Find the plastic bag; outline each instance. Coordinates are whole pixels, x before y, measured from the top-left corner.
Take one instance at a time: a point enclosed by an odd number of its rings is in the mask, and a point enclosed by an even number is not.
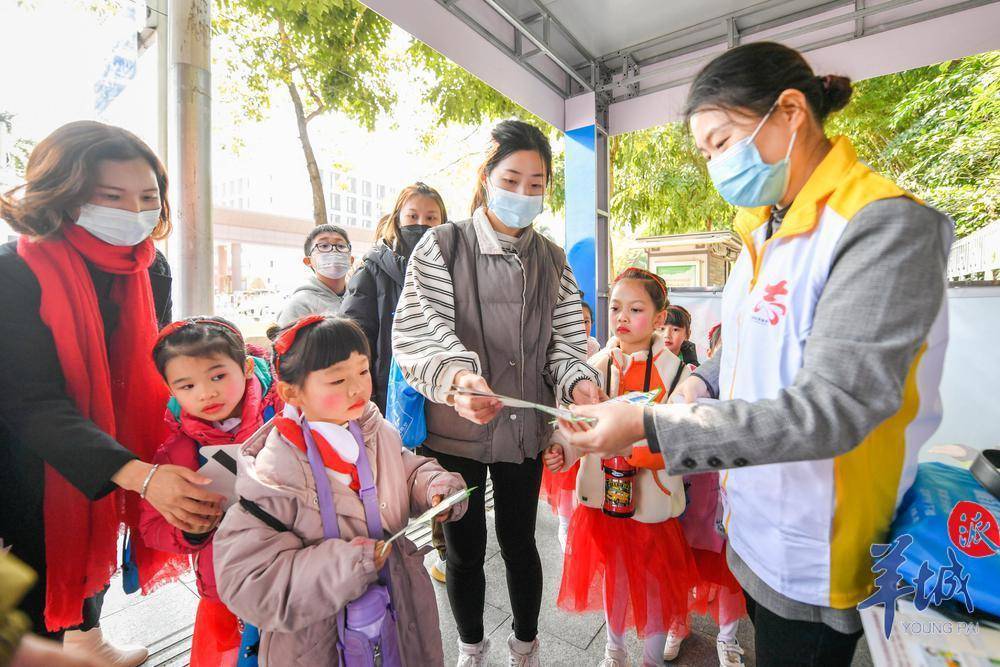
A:
[[[386,409],[386,419],[396,427],[402,438],[403,445],[409,449],[413,449],[423,443],[427,436],[427,429],[425,407],[425,398],[407,383],[394,357],[390,367],[387,392]]]

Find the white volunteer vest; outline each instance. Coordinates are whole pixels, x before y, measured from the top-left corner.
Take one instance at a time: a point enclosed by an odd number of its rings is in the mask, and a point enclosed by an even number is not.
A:
[[[944,305],[923,347],[910,368],[900,411],[875,429],[851,453],[832,459],[737,468],[723,474],[728,534],[733,549],[761,580],[782,595],[808,604],[849,609],[868,596],[873,582],[869,545],[884,540],[897,505],[914,479],[918,449],[937,428],[941,415],[938,391],[947,337],[947,313]],[[766,211],[742,212],[736,226],[745,244],[725,288],[722,307],[723,344],[720,368],[720,399],[764,400],[776,398],[782,389],[793,384],[813,322],[814,313],[828,277],[835,248],[854,214],[869,202],[906,194],[859,163],[848,140],[840,138],[798,197],[778,233],[764,246]],[[819,213],[810,221],[810,209]]]

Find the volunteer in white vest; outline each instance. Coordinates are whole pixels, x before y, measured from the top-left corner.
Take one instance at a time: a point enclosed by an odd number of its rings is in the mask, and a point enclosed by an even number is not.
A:
[[[914,478],[918,449],[935,430],[941,418],[938,391],[947,337],[945,269],[954,226],[947,217],[928,207],[860,162],[848,138],[825,136],[823,119],[848,104],[851,82],[840,76],[816,76],[799,52],[775,43],[756,43],[730,50],[709,63],[693,81],[685,114],[719,193],[740,209],[733,226],[745,243],[723,293],[723,349],[679,388],[673,404],[645,408],[611,403],[573,408],[600,421],[585,433],[563,423],[574,445],[610,455],[645,437],[663,455],[670,474],[723,469],[729,565],[745,590],[755,633],[758,665],[849,665],[862,630],[856,606],[874,591],[870,545],[885,541],[896,507]]]

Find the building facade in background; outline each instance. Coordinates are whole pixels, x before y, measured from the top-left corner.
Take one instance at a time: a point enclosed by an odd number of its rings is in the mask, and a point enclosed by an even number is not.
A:
[[[645,250],[648,270],[662,277],[669,288],[720,287],[724,286],[743,243],[733,231],[727,231],[694,233],[638,238],[635,244]]]

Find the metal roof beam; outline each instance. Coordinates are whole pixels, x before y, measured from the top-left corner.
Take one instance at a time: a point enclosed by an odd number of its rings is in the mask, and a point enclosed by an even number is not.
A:
[[[567,91],[554,82],[532,65],[521,58],[518,53],[494,35],[463,10],[455,4],[455,0],[436,0],[439,4],[465,24],[471,29],[516,62],[563,99],[567,99]]]
[[[577,73],[576,69],[563,60],[560,56],[553,51],[545,41],[536,37],[526,25],[496,0],[481,0],[490,7],[509,23],[526,38],[530,41],[561,69],[587,91],[593,90],[587,81]],[[561,96],[566,93],[560,92]]]
[[[864,37],[911,25],[997,2],[997,0],[968,0],[880,24],[865,24]],[[890,2],[856,11],[839,17],[835,17],[811,26],[799,28],[774,36],[774,40],[782,40],[841,23],[853,22],[889,9],[893,9],[921,0],[890,0]],[[644,79],[652,78],[670,71],[692,65],[702,61],[707,62],[717,54],[710,54],[690,59],[631,79],[627,83],[632,84]],[[846,34],[812,42],[797,48],[803,53],[854,40],[853,34]],[[694,76],[684,76],[642,89],[636,96],[644,96],[689,83],[693,80]],[[598,92],[609,90],[622,85],[627,82],[620,82],[599,87]],[[615,102],[635,97],[627,94],[614,98]]]
[[[922,1],[918,0],[889,0],[881,4],[866,7],[773,35],[769,39],[782,41],[845,23],[857,23],[865,18]],[[928,11],[880,25],[865,25],[865,34],[871,34],[993,3],[998,0],[968,0],[959,3]],[[709,39],[662,55],[637,61],[640,67],[646,68],[650,65],[672,60],[687,54],[730,42],[732,36],[727,34],[718,38]],[[627,83],[632,84],[660,76],[672,70],[709,60],[716,54],[710,54],[687,60],[630,77]],[[787,20],[777,20],[740,30],[737,37],[742,38],[778,27],[783,24],[800,20],[808,10],[791,15]],[[801,52],[855,39],[853,34],[831,38],[800,47]],[[640,96],[689,82],[692,77],[684,77],[674,81],[643,89]],[[598,87],[597,91],[613,90],[626,82],[610,82]],[[853,4],[855,0],[838,0],[823,6]],[[730,19],[726,19],[727,33]]]

